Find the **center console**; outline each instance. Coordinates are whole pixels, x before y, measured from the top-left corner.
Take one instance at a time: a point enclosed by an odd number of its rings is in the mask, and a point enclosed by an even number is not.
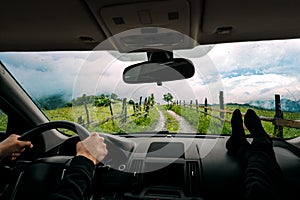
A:
[[[143,143],[142,150],[140,153],[138,147],[126,166],[126,170],[122,171],[106,167],[97,170],[95,181],[98,183],[94,184],[102,187],[94,191],[94,199],[110,199],[113,195],[113,199],[117,199],[158,200],[162,199],[167,200],[187,200],[191,199],[196,200],[201,200],[200,196],[201,180],[200,160],[190,158],[187,154],[186,148],[182,142],[162,142],[157,141],[149,143]]]
[[[196,161],[185,161],[184,148],[183,143],[174,143],[152,142],[149,147],[146,158],[143,160],[133,160],[133,177],[132,182],[134,187],[132,192],[125,193],[125,199],[179,199],[202,199],[200,198],[196,198],[200,181],[200,176],[199,163]]]

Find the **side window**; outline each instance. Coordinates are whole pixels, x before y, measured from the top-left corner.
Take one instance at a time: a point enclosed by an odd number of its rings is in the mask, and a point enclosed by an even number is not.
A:
[[[8,117],[1,109],[0,112],[0,132],[5,132],[7,128],[8,121]]]

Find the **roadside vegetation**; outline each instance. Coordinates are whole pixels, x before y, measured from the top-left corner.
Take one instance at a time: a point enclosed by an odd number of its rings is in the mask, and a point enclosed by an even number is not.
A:
[[[86,110],[84,105],[79,105],[71,107],[60,108],[53,110],[44,110],[45,114],[49,117],[50,120],[66,120],[76,122],[80,119],[85,127],[90,131],[94,132],[93,131],[109,133],[115,133],[120,134],[128,132],[134,132],[151,131],[155,126],[159,118],[159,113],[155,107],[150,108],[148,116],[144,113],[140,113],[134,114],[133,106],[127,105],[127,116],[125,124],[122,120],[122,102],[116,102],[110,106],[113,110],[114,118],[112,118],[111,112],[109,106],[102,106],[98,107],[91,104],[87,104],[87,108],[89,113],[89,124],[86,124],[87,118]]]
[[[200,134],[218,133],[231,135],[231,127],[230,122],[232,115],[230,114],[224,114],[224,121],[215,118],[202,112],[198,112],[194,107],[173,105],[170,109],[179,115],[185,118],[190,124],[196,128]],[[246,113],[247,109],[251,108],[256,112],[258,116],[270,117],[274,117],[274,111],[261,109],[250,107],[244,106],[230,105],[226,105],[225,110],[233,111],[236,109],[240,109],[242,113]],[[299,129],[284,127],[283,130],[283,137],[287,139],[296,137],[300,135],[300,131]],[[262,121],[262,125],[268,134],[273,135],[274,133],[274,125],[270,122]],[[284,112],[284,118],[286,119],[295,120],[300,119],[300,113]],[[219,116],[219,112],[214,111],[212,115]],[[246,134],[250,134],[248,130],[246,130]],[[217,106],[214,108],[218,108]]]
[[[0,110],[0,131],[5,131],[6,129],[7,124],[8,120],[7,115]]]
[[[177,105],[173,103],[173,97],[171,93],[164,94],[162,98],[166,103],[162,105],[155,104],[155,99],[153,94],[143,99],[141,97],[139,102],[134,102],[133,100],[121,99],[114,93],[109,95],[102,94],[98,96],[88,96],[84,95],[62,105],[58,107],[57,106],[63,102],[53,97],[48,101],[47,99],[42,100],[43,105],[41,109],[50,120],[66,120],[79,123],[86,127],[90,132],[100,132],[122,134],[134,132],[143,132],[156,130],[156,126],[159,122],[160,118],[159,110],[163,112],[166,120],[163,129],[175,133],[180,129],[179,125],[177,120],[166,111],[171,110],[185,119],[197,130],[198,134],[222,134],[231,135],[231,129],[230,122],[232,114],[224,113],[224,117],[222,121],[218,111],[213,111],[207,110],[207,114],[201,106],[197,109],[195,105]],[[231,105],[225,105],[224,110],[233,111],[236,109],[240,109],[242,113],[246,113],[247,109],[252,108],[260,116],[273,118],[276,113],[272,110],[266,110],[243,105]],[[283,127],[283,137],[287,139],[300,136],[300,129]],[[295,120],[300,120],[300,113],[292,112],[283,112],[284,119]],[[0,113],[0,131],[5,131],[8,118],[1,110]],[[262,121],[263,126],[270,135],[274,135],[274,125],[270,122]],[[50,100],[54,100],[57,104],[56,106],[50,106]],[[217,105],[209,105],[210,108],[220,109]],[[65,134],[75,134],[67,130]],[[250,133],[246,129],[246,134]]]

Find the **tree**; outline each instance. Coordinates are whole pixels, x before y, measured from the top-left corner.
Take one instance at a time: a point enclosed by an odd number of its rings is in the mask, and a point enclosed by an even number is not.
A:
[[[173,97],[171,93],[168,93],[163,95],[163,100],[167,102],[169,107],[169,103],[173,101]]]
[[[114,93],[111,93],[111,99],[116,100],[118,99],[118,95]]]
[[[132,100],[129,100],[128,104],[133,105],[136,103]]]

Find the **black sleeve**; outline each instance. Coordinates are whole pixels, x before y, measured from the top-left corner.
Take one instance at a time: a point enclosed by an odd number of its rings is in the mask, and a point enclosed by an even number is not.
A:
[[[82,200],[89,199],[91,193],[92,183],[95,167],[92,161],[82,156],[77,156],[72,159],[72,160],[69,167],[66,171],[63,179],[61,183],[59,184],[55,193],[51,194],[49,200]]]

